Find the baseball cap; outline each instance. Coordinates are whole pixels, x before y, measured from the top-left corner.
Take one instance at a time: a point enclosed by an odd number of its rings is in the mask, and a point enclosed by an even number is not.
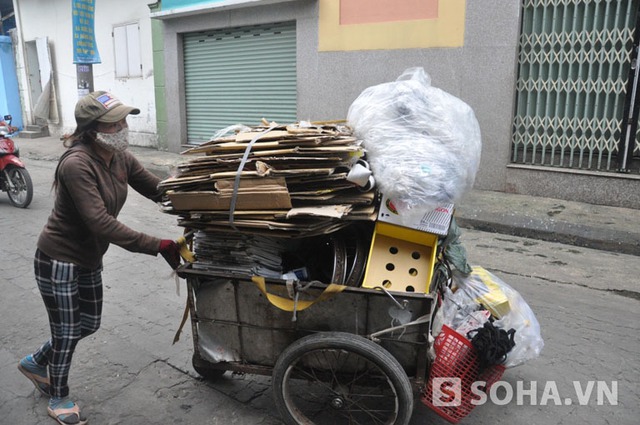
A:
[[[78,101],[75,108],[75,117],[78,128],[86,127],[94,121],[110,123],[118,122],[130,114],[137,115],[141,111],[137,108],[125,105],[117,98],[111,94],[105,91],[95,91],[85,96]]]

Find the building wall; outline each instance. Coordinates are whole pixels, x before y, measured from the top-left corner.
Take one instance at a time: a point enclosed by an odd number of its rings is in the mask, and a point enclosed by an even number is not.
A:
[[[154,83],[155,82],[154,93],[156,112],[157,146],[160,150],[168,150],[168,136],[167,132],[169,124],[166,110],[164,60],[164,52],[162,30],[162,25],[160,21],[151,19],[153,55]],[[148,4],[151,12],[160,11],[161,5],[159,0],[156,4]]]
[[[13,49],[11,37],[0,34],[0,119],[3,119],[5,115],[12,115],[11,125],[21,130],[23,127],[23,122],[20,108],[19,89],[16,73],[15,58],[13,53]]]
[[[167,115],[181,125],[169,126],[167,146],[172,151],[180,151],[180,143],[186,143],[186,118],[182,69],[182,34],[202,30],[296,20],[297,30],[297,63],[298,119],[313,120],[344,119],[351,104],[364,89],[370,86],[395,80],[407,67],[421,66],[430,75],[433,86],[447,91],[470,105],[474,110],[482,132],[482,157],[475,184],[477,189],[511,192],[623,207],[640,208],[639,176],[511,165],[511,133],[514,110],[520,14],[520,3],[515,1],[493,0],[448,0],[462,5],[461,41],[440,42],[439,37],[451,39],[451,24],[443,20],[433,28],[424,26],[410,35],[396,33],[405,30],[402,26],[376,26],[368,33],[364,31],[350,37],[375,38],[381,49],[364,40],[328,40],[333,33],[324,30],[326,7],[335,7],[341,0],[264,0],[228,1],[187,2],[191,13],[157,16],[163,23]],[[437,40],[424,45],[401,44],[412,36],[419,38],[427,34]],[[440,11],[445,0],[438,0]]]
[[[141,111],[140,115],[128,117],[132,145],[157,147],[155,95],[154,97],[154,76],[150,13],[147,0],[112,0],[108,2],[97,0],[95,6],[95,32],[96,42],[102,63],[93,65],[94,89],[110,91],[125,103],[138,107]],[[25,122],[33,123],[24,58],[24,43],[40,37],[49,37],[59,116],[58,122],[49,122],[49,132],[55,135],[71,132],[75,129],[74,106],[78,99],[76,66],[73,62],[72,35],[72,2],[68,0],[21,0],[13,2],[18,24],[18,69]],[[132,23],[138,21],[140,26],[142,77],[123,79],[115,78],[114,55],[114,44],[112,36],[112,29],[114,24]]]
[[[515,75],[515,65],[519,7],[517,2],[489,1],[483,3],[466,1],[466,24],[463,29],[463,45],[458,47],[413,48],[385,50],[319,51],[319,2],[310,0],[297,1],[233,9],[212,9],[193,15],[163,20],[164,28],[167,99],[180,99],[180,102],[167,102],[168,116],[180,117],[182,123],[185,117],[182,81],[181,34],[205,29],[231,27],[292,20],[297,22],[298,78],[298,118],[314,120],[344,119],[351,104],[363,90],[369,86],[395,80],[407,67],[420,66],[431,76],[433,85],[459,97],[474,109],[483,133],[483,164],[477,178],[477,186],[500,191],[504,186],[506,171],[504,164],[508,161]],[[179,144],[186,141],[185,129],[177,126],[169,130],[169,149],[177,151]]]
[[[513,113],[517,44],[519,28],[518,20],[519,8],[518,2],[506,2],[495,0],[479,2],[467,0],[463,34],[463,45],[458,47],[442,47],[384,50],[338,51],[317,52],[317,42],[317,35],[309,48],[301,51],[300,65],[300,119],[317,114],[321,118],[344,117],[351,103],[367,87],[396,79],[407,68],[420,65],[430,75],[433,85],[461,99],[473,108],[481,128],[483,145],[482,154],[482,164],[476,178],[476,187],[493,190],[502,190],[506,175],[504,165],[509,159],[511,121]],[[310,33],[318,34],[315,24]]]

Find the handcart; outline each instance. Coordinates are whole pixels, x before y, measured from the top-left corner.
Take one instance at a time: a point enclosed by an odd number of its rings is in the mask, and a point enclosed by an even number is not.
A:
[[[315,282],[294,282],[277,279],[260,279],[230,273],[212,272],[187,265],[179,269],[179,275],[187,280],[188,300],[194,344],[193,367],[203,378],[214,379],[228,371],[272,376],[272,385],[276,406],[286,424],[408,424],[413,410],[414,392],[424,387],[428,375],[431,319],[435,306],[434,293],[391,292],[383,288],[342,287],[339,292],[332,293],[336,286]],[[285,300],[290,300],[289,309],[272,305]]]
[[[415,397],[449,422],[456,423],[474,409],[472,386],[477,381],[484,381],[484,393],[501,377],[504,367],[498,365],[481,370],[477,353],[468,339],[434,320],[442,304],[445,287],[451,284],[452,272],[445,254],[446,241],[439,243],[437,235],[377,221],[371,235],[368,260],[364,261],[369,233],[366,227],[350,226],[327,235],[287,245],[310,269],[309,279],[290,279],[288,274],[270,278],[249,273],[250,269],[219,266],[212,262],[190,262],[178,269],[178,274],[187,281],[187,310],[190,315],[194,345],[193,368],[205,379],[216,379],[226,371],[272,376],[273,399],[280,414],[286,424],[409,424]],[[431,384],[442,381],[459,381],[460,403],[441,403],[443,395]],[[212,235],[190,230],[196,248],[204,253]],[[303,252],[314,258],[325,258],[316,267]],[[329,247],[326,257],[321,255],[321,247]],[[219,235],[215,245],[223,243],[224,237]]]
[[[289,424],[358,423],[408,424],[413,410],[414,390],[422,387],[427,376],[430,320],[434,305],[432,295],[423,293],[391,293],[385,290],[351,287],[346,287],[339,293],[302,311],[290,312],[275,308],[250,277],[217,274],[186,267],[178,272],[187,280],[188,298],[194,342],[193,367],[203,377],[213,379],[228,371],[272,376],[275,403],[285,422]],[[325,294],[328,285],[315,282],[307,284],[300,301],[313,300]],[[275,279],[265,281],[268,295],[286,295],[289,290],[285,281]]]

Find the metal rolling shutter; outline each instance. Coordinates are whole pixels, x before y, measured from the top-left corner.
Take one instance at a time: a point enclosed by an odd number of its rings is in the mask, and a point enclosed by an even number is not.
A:
[[[212,30],[184,35],[184,68],[188,143],[197,144],[208,140],[220,129],[235,124],[256,125],[263,118],[281,123],[296,121],[296,39],[295,22],[246,27]]]
[[[517,103],[513,129],[512,162],[533,165],[606,171],[615,171],[620,167],[616,157],[623,155],[618,145],[624,136],[621,132],[633,45],[639,0],[611,1],[562,0],[526,0],[522,2],[522,23],[519,53],[519,74],[517,82]]]

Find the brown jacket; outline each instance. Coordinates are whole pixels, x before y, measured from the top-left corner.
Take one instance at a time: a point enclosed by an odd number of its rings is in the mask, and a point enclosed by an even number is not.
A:
[[[37,243],[38,248],[50,257],[56,260],[70,262],[87,269],[96,269],[101,265],[102,259],[111,242],[129,251],[156,255],[159,249],[160,239],[133,230],[116,219],[126,200],[128,185],[144,196],[155,201],[160,201],[160,194],[157,188],[160,179],[145,169],[129,151],[114,154],[110,167],[87,145],[79,143],[68,149],[60,159],[56,172],[58,183],[54,207]]]

